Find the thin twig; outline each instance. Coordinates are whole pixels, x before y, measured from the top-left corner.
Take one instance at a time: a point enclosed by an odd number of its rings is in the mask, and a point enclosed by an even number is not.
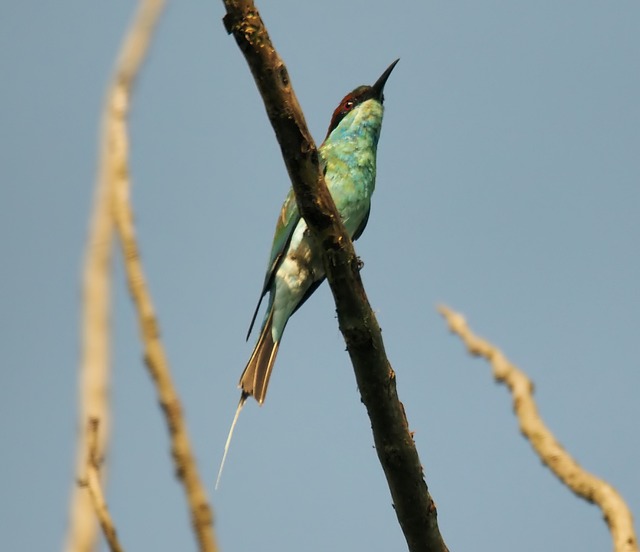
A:
[[[583,469],[559,443],[539,415],[533,396],[533,384],[527,375],[509,361],[498,348],[473,334],[469,328],[463,316],[442,305],[438,310],[447,322],[451,331],[459,336],[467,347],[470,354],[482,357],[489,361],[492,367],[494,378],[508,387],[512,394],[514,410],[520,425],[520,429],[542,461],[564,484],[578,496],[599,506],[611,533],[615,552],[639,552],[631,513],[622,497],[612,486]]]
[[[386,356],[379,326],[366,297],[359,274],[359,262],[319,169],[317,149],[307,127],[285,66],[272,44],[262,19],[251,0],[224,0],[227,13],[224,20],[227,31],[233,34],[251,69],[282,151],[300,211],[312,233],[322,246],[325,271],[335,299],[339,322],[351,358],[362,399],[370,417],[377,453],[386,476],[399,522],[411,551],[445,551],[446,547],[438,529],[435,504],[428,491],[419,457],[409,430],[403,407],[397,396],[394,373]]]
[[[138,314],[139,326],[145,352],[145,361],[156,387],[170,434],[172,451],[177,475],[184,487],[195,535],[202,552],[213,552],[217,550],[212,524],[212,516],[204,488],[199,477],[178,395],[173,384],[167,359],[159,335],[157,322],[149,291],[146,285],[137,245],[130,202],[130,186],[128,166],[128,142],[127,121],[131,88],[147,49],[154,29],[164,4],[163,0],[147,0],[142,5],[132,33],[128,38],[116,75],[113,93],[110,141],[114,171],[112,212],[122,248],[129,289]]]
[[[99,418],[90,418],[86,430],[87,445],[86,472],[86,479],[80,481],[80,488],[86,486],[88,490],[92,505],[110,549],[113,552],[123,552],[123,549],[118,540],[114,523],[107,506],[101,484],[100,471],[100,465],[102,461],[102,456],[100,455],[98,442],[99,436],[99,428],[100,422]]]

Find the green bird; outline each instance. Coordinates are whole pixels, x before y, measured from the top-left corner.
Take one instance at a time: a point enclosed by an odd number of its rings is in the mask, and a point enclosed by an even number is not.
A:
[[[292,188],[286,198],[279,215],[261,294],[247,334],[249,338],[263,298],[269,292],[269,301],[257,343],[240,379],[241,396],[225,447],[223,458],[218,477],[219,481],[231,438],[240,412],[248,397],[253,396],[261,406],[264,402],[270,378],[283,333],[290,317],[318,287],[325,278],[320,247],[312,237],[304,219],[300,215]],[[334,112],[324,141],[318,150],[325,181],[348,233],[354,242],[360,237],[368,221],[376,175],[376,155],[383,117],[383,90],[387,80],[399,60],[395,60],[372,86],[359,86],[344,97]]]

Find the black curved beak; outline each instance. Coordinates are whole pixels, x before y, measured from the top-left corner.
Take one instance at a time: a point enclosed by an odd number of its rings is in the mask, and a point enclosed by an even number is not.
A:
[[[377,98],[381,103],[384,101],[383,90],[387,80],[399,60],[399,58],[389,66],[379,78],[372,86],[373,92],[373,97]]]

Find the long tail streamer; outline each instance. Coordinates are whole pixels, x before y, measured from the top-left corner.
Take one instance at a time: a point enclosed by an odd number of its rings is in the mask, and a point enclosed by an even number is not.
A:
[[[215,486],[216,491],[218,489],[221,478],[222,473],[226,459],[229,449],[234,430],[238,420],[241,411],[249,395],[243,392],[241,395],[229,432],[225,445],[222,459],[218,473]]]

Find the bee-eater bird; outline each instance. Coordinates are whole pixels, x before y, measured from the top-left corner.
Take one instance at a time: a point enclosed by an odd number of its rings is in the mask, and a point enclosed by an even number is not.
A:
[[[216,486],[219,481],[231,438],[240,412],[249,396],[253,396],[261,406],[264,401],[272,370],[286,324],[291,316],[321,284],[325,277],[320,246],[316,243],[298,209],[292,188],[286,197],[278,219],[262,291],[247,334],[248,339],[257,316],[262,299],[269,292],[269,301],[258,340],[239,382],[241,396],[226,444]],[[371,197],[375,187],[377,146],[383,117],[383,90],[387,80],[398,61],[396,59],[372,86],[360,86],[345,96],[333,113],[325,140],[318,150],[325,181],[348,233],[354,241],[360,237],[369,219]]]

